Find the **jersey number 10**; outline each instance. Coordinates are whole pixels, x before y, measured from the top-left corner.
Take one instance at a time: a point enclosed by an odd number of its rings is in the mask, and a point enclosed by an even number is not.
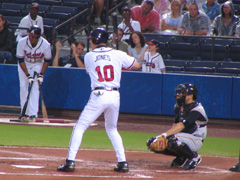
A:
[[[99,82],[108,81],[113,81],[114,77],[114,73],[113,66],[111,65],[107,65],[103,67],[103,75],[100,68],[100,66],[97,66],[95,70],[97,71],[98,75],[98,80]]]

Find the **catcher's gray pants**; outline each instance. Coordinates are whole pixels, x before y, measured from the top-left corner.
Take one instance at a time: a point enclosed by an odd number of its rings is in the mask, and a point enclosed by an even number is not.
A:
[[[191,151],[197,152],[201,149],[202,145],[202,138],[200,137],[195,136],[191,134],[185,133],[180,133],[182,132],[175,134],[175,136],[177,139],[177,144],[178,142],[182,142],[186,144],[187,144]]]

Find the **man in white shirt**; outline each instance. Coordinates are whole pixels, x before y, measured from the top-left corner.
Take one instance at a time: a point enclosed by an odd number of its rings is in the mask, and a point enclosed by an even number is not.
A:
[[[130,36],[130,33],[134,31],[140,31],[141,33],[141,26],[139,22],[131,19],[131,9],[127,8],[129,7],[124,7],[122,10],[122,14],[123,20],[118,26],[118,28],[123,30],[124,32],[124,36],[123,34],[122,40],[128,41]]]
[[[39,4],[35,2],[33,2],[30,7],[30,11],[28,15],[24,17],[23,18],[20,22],[18,27],[21,28],[27,28],[25,29],[17,29],[15,33],[15,36],[17,36],[16,41],[18,41],[23,37],[27,36],[27,29],[28,29],[33,26],[36,25],[41,28],[41,31],[43,35],[44,33],[43,19],[42,17],[38,15],[39,9]]]

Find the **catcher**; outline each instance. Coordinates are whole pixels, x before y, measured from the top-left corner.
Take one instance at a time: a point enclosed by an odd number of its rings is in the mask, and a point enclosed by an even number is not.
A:
[[[202,105],[195,100],[198,98],[198,93],[197,88],[195,85],[188,83],[184,84],[180,84],[175,88],[176,94],[175,93],[176,103],[174,107],[174,111],[176,115],[173,126],[167,131],[156,137],[153,137],[147,140],[147,145],[150,151],[163,154],[176,156],[171,163],[170,167],[179,167],[183,166],[184,170],[196,169],[195,168],[202,160],[200,156],[197,152],[201,149],[203,142],[206,137],[207,133],[207,126],[208,118]]]

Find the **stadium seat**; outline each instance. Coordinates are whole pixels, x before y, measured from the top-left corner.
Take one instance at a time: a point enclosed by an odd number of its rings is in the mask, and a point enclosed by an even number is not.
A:
[[[5,9],[18,10],[22,11],[23,10],[26,8],[26,4],[12,3],[2,3],[1,9]]]
[[[187,66],[185,69],[186,72],[191,72],[195,73],[206,74],[208,72],[214,72],[213,68],[209,67],[191,67]]]
[[[71,14],[69,13],[53,12],[46,12],[45,17],[48,18],[59,19],[61,21],[65,21],[71,17]]]
[[[13,3],[28,4],[31,4],[32,2],[36,2],[36,0],[12,0]]]
[[[187,61],[183,60],[166,59],[165,59],[164,62],[166,69],[167,72],[174,72],[185,71],[185,67],[187,66]]]
[[[39,4],[42,5],[61,5],[61,0],[38,0]]]
[[[232,60],[230,59],[231,45],[232,41],[227,39],[208,38],[207,38],[203,40],[203,41],[200,45],[200,55],[203,60],[208,60],[221,61],[225,60],[226,61]]]
[[[21,16],[21,11],[20,10],[8,9],[0,9],[0,14],[1,14],[5,16]]]
[[[214,69],[212,70],[216,69],[216,68],[221,66],[221,62],[217,61],[196,61],[192,60],[194,61],[189,61],[187,65],[187,66],[192,67],[208,67]]]
[[[5,16],[5,18],[9,24],[10,27],[12,28],[16,27],[14,28],[18,27],[19,24],[22,18],[23,17],[15,16]]]
[[[223,67],[225,68],[221,67],[219,68],[217,68],[216,71],[217,73],[221,73],[232,74],[233,76],[237,76],[240,75],[240,68],[229,68],[225,67],[227,68]]]
[[[59,23],[60,21],[58,19],[48,18],[43,18],[43,21],[44,25],[47,25],[55,27],[60,24]]]
[[[68,13],[69,13],[73,15],[75,15],[78,11],[77,12],[77,7],[62,6],[59,6],[53,5],[50,10],[52,12]]]
[[[240,62],[223,62],[225,61],[221,62],[219,67],[224,68],[239,68],[240,70]]]

